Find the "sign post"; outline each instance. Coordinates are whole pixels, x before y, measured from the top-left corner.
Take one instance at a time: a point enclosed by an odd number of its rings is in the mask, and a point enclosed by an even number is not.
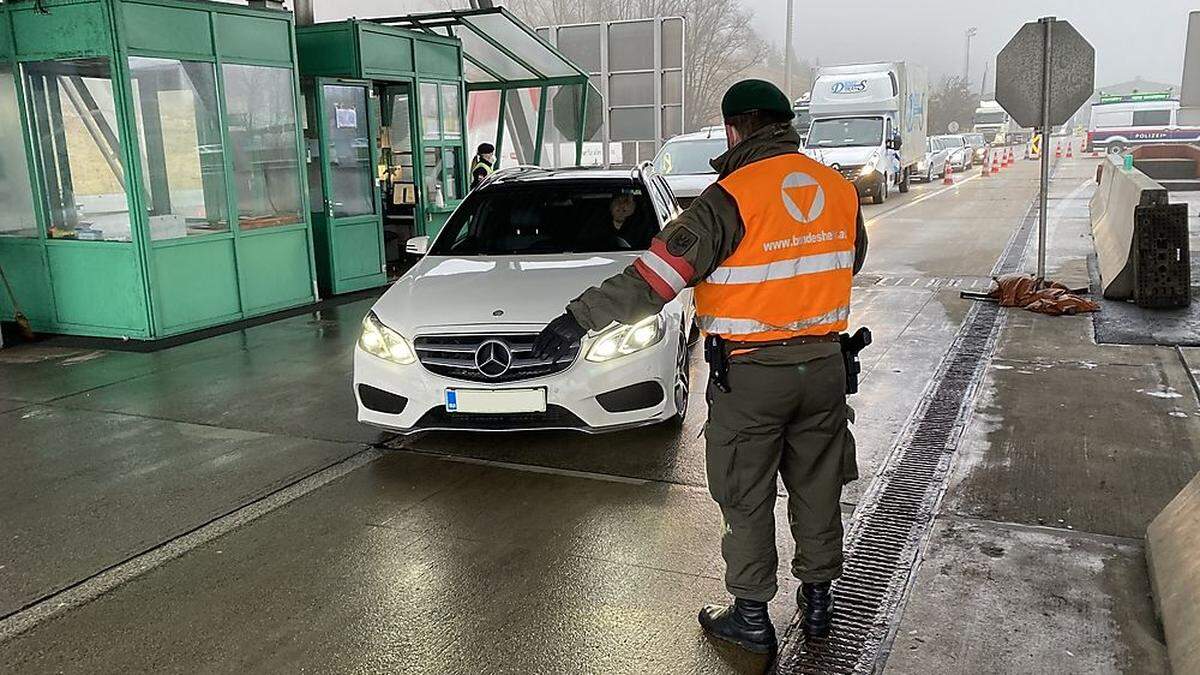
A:
[[[1091,95],[1094,87],[1095,49],[1067,22],[1049,16],[1022,26],[997,57],[996,100],[1020,126],[1040,129],[1042,142],[1039,208],[1039,243],[1037,276],[1040,281],[1045,278],[1045,256],[1049,170],[1049,153],[1045,151],[1054,127],[1066,123]]]

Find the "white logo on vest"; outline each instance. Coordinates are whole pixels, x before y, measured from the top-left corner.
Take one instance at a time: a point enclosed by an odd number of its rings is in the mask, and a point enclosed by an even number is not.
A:
[[[814,178],[804,172],[792,172],[785,177],[781,186],[781,195],[786,209],[793,218],[801,223],[809,223],[815,221],[822,214],[825,203],[825,195],[822,187]]]

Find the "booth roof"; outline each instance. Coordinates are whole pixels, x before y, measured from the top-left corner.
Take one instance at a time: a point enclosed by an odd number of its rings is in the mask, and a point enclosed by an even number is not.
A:
[[[467,82],[489,88],[488,83],[502,89],[507,85],[536,86],[540,83],[563,84],[572,82],[581,84],[588,81],[588,75],[516,17],[502,7],[447,11],[368,19],[376,23],[424,31],[428,33],[458,38],[462,42]]]

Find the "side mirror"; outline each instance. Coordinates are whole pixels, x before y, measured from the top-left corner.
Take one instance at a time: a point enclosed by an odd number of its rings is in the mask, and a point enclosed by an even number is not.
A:
[[[425,255],[428,251],[430,236],[419,236],[411,238],[406,242],[406,253],[421,256]]]
[[[901,147],[902,143],[900,138],[896,137],[888,140],[887,145],[888,149],[898,151]]]

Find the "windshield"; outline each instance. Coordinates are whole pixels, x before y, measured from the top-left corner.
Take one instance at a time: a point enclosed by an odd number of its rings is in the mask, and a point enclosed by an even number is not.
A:
[[[823,148],[838,147],[877,146],[882,143],[883,125],[883,118],[840,118],[818,120],[813,122],[806,147],[819,147]]]
[[[942,138],[942,139],[946,147],[961,147],[965,145],[964,139],[960,136],[947,136]]]
[[[975,124],[980,125],[996,125],[1006,123],[1007,114],[1001,110],[994,112],[976,112],[974,118]]]
[[[511,186],[500,186],[473,192],[454,213],[432,247],[431,254],[459,256],[553,254],[645,250],[659,228],[650,198],[633,180],[579,182],[557,181]]]
[[[665,144],[653,162],[658,172],[664,175],[691,174],[711,174],[716,172],[709,163],[710,160],[725,152],[727,148],[726,139],[722,136],[716,138],[672,141]]]

